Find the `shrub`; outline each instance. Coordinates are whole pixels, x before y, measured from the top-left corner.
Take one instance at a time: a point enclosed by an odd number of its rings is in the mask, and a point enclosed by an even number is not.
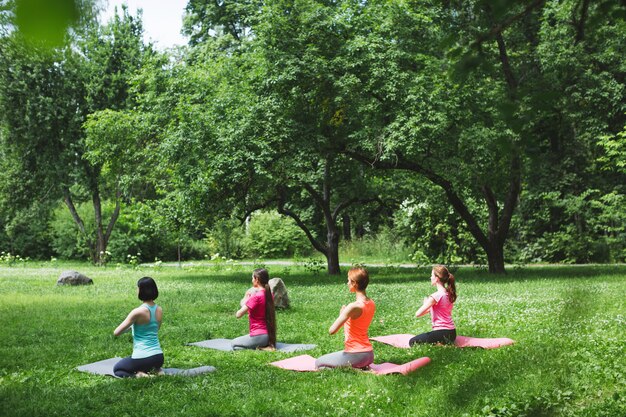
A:
[[[412,248],[402,239],[398,239],[393,230],[387,227],[382,227],[376,235],[368,235],[361,238],[348,241],[340,241],[340,259],[359,261],[364,258],[375,259],[391,262],[407,262],[411,261]]]
[[[298,227],[292,219],[282,216],[273,210],[269,212],[257,212],[251,217],[245,237],[245,255],[250,257],[273,258],[289,257],[310,254],[311,252],[311,246],[303,231]]]
[[[60,259],[77,259],[84,260],[89,259],[90,254],[87,240],[91,239],[91,235],[85,237],[75,223],[69,211],[65,205],[59,204],[57,208],[53,211],[53,216],[50,225],[51,245],[54,252]],[[85,229],[93,234],[94,228],[94,222],[92,213],[90,211],[90,205],[86,203],[80,203],[75,205],[78,213],[83,220]]]
[[[11,214],[6,214],[6,223],[0,222],[1,231],[0,232],[0,250],[9,251],[26,255],[31,258],[40,259],[48,259],[53,253],[51,242],[51,238],[48,223],[50,220],[52,211],[48,205],[34,202],[31,206],[23,210],[16,210]]]
[[[244,241],[245,233],[243,227],[237,219],[223,219],[216,222],[212,229],[208,233],[205,241],[206,249],[211,255],[218,253],[222,256],[229,258],[241,258],[244,254]]]
[[[209,253],[207,245],[200,240],[194,240],[182,231],[171,231],[159,221],[159,217],[150,206],[140,203],[136,203],[123,206],[108,243],[107,249],[110,262],[128,262],[127,255],[140,253],[137,262],[151,261],[156,257],[166,260],[176,260],[179,241],[181,246],[181,252],[186,259],[195,258],[200,258]],[[77,204],[77,210],[85,225],[88,235],[86,236],[79,230],[66,207],[60,204],[54,212],[53,219],[50,224],[50,233],[52,237],[52,248],[59,258],[66,259],[89,259],[89,250],[88,241],[92,240],[95,235],[95,223],[93,219],[93,206],[89,203]],[[114,208],[113,202],[103,202],[103,219],[108,220]]]

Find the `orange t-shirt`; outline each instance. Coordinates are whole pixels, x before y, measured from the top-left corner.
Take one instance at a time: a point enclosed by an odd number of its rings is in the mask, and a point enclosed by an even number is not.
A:
[[[374,315],[376,307],[374,302],[372,299],[368,299],[363,303],[362,314],[356,319],[349,318],[344,325],[345,344],[344,351],[347,352],[368,352],[374,350],[369,340],[368,333],[369,327]]]

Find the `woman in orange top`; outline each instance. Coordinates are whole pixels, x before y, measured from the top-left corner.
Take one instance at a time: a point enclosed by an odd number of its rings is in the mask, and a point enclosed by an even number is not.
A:
[[[374,359],[373,348],[369,340],[368,330],[375,312],[375,302],[366,296],[366,291],[369,281],[368,271],[363,268],[352,268],[348,273],[348,287],[350,291],[356,293],[356,301],[346,306],[342,306],[338,317],[329,329],[329,334],[333,336],[343,325],[345,337],[344,350],[324,355],[317,359],[315,364],[316,368],[333,368],[343,366],[350,366],[354,368],[364,368],[370,365]]]

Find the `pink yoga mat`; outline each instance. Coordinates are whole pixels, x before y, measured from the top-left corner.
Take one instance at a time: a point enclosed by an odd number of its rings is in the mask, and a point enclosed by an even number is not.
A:
[[[513,344],[514,340],[507,338],[478,338],[462,336],[457,336],[455,342],[455,346],[460,347],[478,347],[486,349],[491,349]],[[409,348],[409,340],[415,335],[409,334],[395,334],[393,335],[374,337],[370,338],[371,340],[401,348]]]
[[[407,363],[399,365],[391,363],[374,364],[370,365],[371,372],[380,375],[384,375],[394,373],[399,373],[406,375],[430,363],[430,358],[426,357],[422,357]],[[308,355],[301,355],[283,360],[270,363],[272,365],[283,369],[297,371],[318,371],[315,367],[315,358]]]
[[[316,358],[309,355],[300,355],[283,360],[269,363],[271,365],[288,370],[299,371],[316,371],[315,364]]]

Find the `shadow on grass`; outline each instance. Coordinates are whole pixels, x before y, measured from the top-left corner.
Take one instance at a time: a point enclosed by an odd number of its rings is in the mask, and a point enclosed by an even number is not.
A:
[[[454,381],[448,393],[448,401],[460,407],[466,407],[471,403],[480,399],[487,392],[492,392],[495,386],[501,386],[509,384],[523,385],[525,391],[506,398],[492,398],[498,405],[507,407],[513,404],[519,407],[525,407],[528,416],[548,416],[555,415],[553,409],[563,405],[555,403],[549,398],[557,391],[572,389],[570,378],[573,371],[568,365],[572,350],[570,329],[580,326],[588,326],[588,319],[599,308],[582,289],[569,287],[562,295],[563,306],[543,335],[531,335],[525,339],[517,340],[515,345],[501,348],[502,352],[477,350],[481,357],[477,368],[461,381]],[[449,347],[433,353],[432,363],[448,363],[459,358],[458,354],[450,354]],[[550,390],[545,391],[546,379],[553,383]],[[502,365],[502,358],[513,358],[510,362]],[[502,405],[502,401],[511,403]],[[499,372],[502,368],[507,372]],[[528,394],[534,391],[539,393]]]
[[[468,267],[453,269],[458,282],[485,283],[508,283],[526,281],[551,279],[568,280],[586,280],[594,276],[617,277],[626,277],[626,265],[612,265],[608,266],[552,266],[509,269],[505,275],[493,275],[482,269]],[[416,283],[427,282],[430,275],[430,268],[405,268],[371,267],[369,269],[372,284],[378,285]],[[342,275],[329,275],[322,273],[316,274],[305,271],[290,272],[286,274],[279,268],[269,269],[271,277],[280,277],[288,286],[315,287],[313,286],[344,284],[346,279],[347,268],[342,269]],[[206,269],[206,271],[177,271],[168,276],[168,279],[178,281],[215,283],[219,282],[245,285],[250,284],[250,272],[235,271],[229,272],[216,272]]]

